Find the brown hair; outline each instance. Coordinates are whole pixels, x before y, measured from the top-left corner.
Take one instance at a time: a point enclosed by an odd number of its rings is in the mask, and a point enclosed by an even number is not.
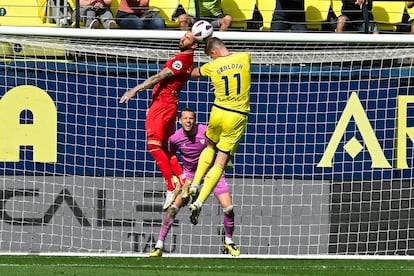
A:
[[[181,112],[181,116],[183,112],[192,112],[195,116],[195,112],[190,108],[186,107],[187,108],[183,108]]]

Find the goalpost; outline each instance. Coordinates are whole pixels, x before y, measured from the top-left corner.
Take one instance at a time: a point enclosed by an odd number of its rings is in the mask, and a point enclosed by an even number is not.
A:
[[[244,256],[324,257],[383,255],[414,256],[413,122],[414,117],[413,60],[414,37],[409,35],[388,35],[245,32],[216,32],[226,43],[232,52],[247,51],[252,54],[251,112],[246,133],[233,160],[234,167],[225,171],[232,191],[236,215],[234,239]],[[0,27],[0,253],[80,254],[147,254],[156,241],[163,216],[164,184],[158,169],[146,149],[144,123],[152,90],[143,91],[126,104],[118,104],[119,98],[126,90],[159,71],[165,60],[178,51],[177,43],[183,31],[154,31],[66,29]],[[213,256],[223,254],[222,210],[212,195],[203,207],[198,226],[191,225],[187,206],[180,211],[166,242],[166,255]],[[206,123],[212,101],[211,84],[207,79],[191,79],[180,94],[179,109],[189,107],[196,110],[198,122]],[[208,61],[200,47],[195,54],[197,65]]]

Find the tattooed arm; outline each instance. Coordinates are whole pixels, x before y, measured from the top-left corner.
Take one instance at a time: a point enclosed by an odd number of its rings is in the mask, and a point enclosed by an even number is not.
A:
[[[160,72],[150,77],[146,80],[133,88],[124,93],[119,102],[122,103],[126,102],[131,98],[135,96],[138,93],[142,91],[152,87],[156,84],[163,80],[174,76],[174,74],[170,69],[166,68]]]

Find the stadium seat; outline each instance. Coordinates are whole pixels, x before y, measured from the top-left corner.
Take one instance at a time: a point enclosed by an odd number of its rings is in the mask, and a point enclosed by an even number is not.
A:
[[[256,0],[256,5],[263,18],[263,25],[261,29],[262,30],[266,31],[270,30],[274,11],[276,7],[276,1],[270,0]]]
[[[70,7],[74,10],[76,7],[76,0],[67,0],[68,3]]]
[[[45,16],[46,10],[43,4],[44,2],[47,6],[47,2],[35,0],[22,0],[16,1],[4,0],[0,0],[0,7],[2,8],[4,15],[0,16],[0,25],[7,26],[37,26],[54,27],[57,25],[53,23],[45,23]],[[43,5],[40,6],[39,7],[39,3]]]
[[[342,11],[342,0],[331,0],[331,7],[333,11],[334,12],[336,17],[339,17],[341,15]]]
[[[252,19],[255,6],[255,0],[223,0],[221,1],[223,13],[231,15],[233,19],[231,27],[234,28],[238,28],[247,29],[247,21]]]
[[[0,8],[4,9],[3,14],[0,18],[0,25],[7,26],[43,27],[56,27],[56,23],[46,23],[47,0],[22,0],[16,1],[4,0],[0,0]],[[65,59],[65,51],[63,45],[61,48],[56,45],[52,47],[33,45],[23,42],[21,43],[9,42],[0,43],[1,54],[6,56],[32,59],[33,57],[42,56],[47,56],[52,58],[61,60]]]
[[[245,29],[247,26],[247,21],[253,18],[254,6],[255,5],[254,0],[242,1],[244,0],[222,0],[222,8],[224,13],[231,15],[233,19],[232,28],[240,28]],[[188,12],[189,2],[194,0],[178,0],[179,4],[181,4],[185,11]]]
[[[186,12],[187,12],[189,5],[189,1],[194,1],[192,0],[179,0],[179,4],[182,5]]]
[[[48,4],[48,0],[37,0],[38,14],[38,15],[44,23],[45,21],[45,17],[47,12]]]
[[[177,0],[151,0],[150,3],[150,8],[156,8],[160,10],[160,11],[159,15],[164,19],[167,27],[178,27],[178,22],[173,20],[172,19],[171,17],[179,3],[179,1]],[[112,15],[113,13],[114,18],[116,18],[118,10],[120,4],[120,0],[112,0],[111,9]],[[76,0],[67,0],[73,10],[76,8]]]
[[[314,29],[318,30],[322,30],[322,26],[321,22],[326,22],[328,17],[329,10],[331,5],[330,1],[322,0],[306,0],[304,1],[305,5],[305,12],[307,25],[308,29],[312,30]]]
[[[112,0],[111,9],[111,11],[114,17],[115,18],[117,14],[120,2],[120,0]]]
[[[403,18],[406,20],[403,20],[403,24],[407,24],[405,25],[408,26],[408,32],[412,31],[411,30],[411,26],[409,25],[411,25],[409,21],[414,15],[414,7],[409,8],[408,6],[408,2],[406,2],[405,13],[405,19],[403,15]]]
[[[391,31],[395,32],[397,29],[397,24],[401,24],[403,16],[406,7],[406,3],[403,1],[373,1],[373,6],[372,11],[374,20],[377,24],[380,31]],[[336,16],[341,15],[342,1],[340,0],[331,0],[331,6]]]
[[[409,8],[408,6],[408,2],[406,2],[406,10],[409,14],[411,16],[414,12],[414,7]]]
[[[165,23],[167,27],[178,27],[178,22],[174,20],[172,20],[172,16],[175,10],[179,4],[179,0],[151,0],[150,3],[150,7],[159,9],[160,11],[159,15],[165,20]]]
[[[374,20],[377,24],[380,31],[391,31],[395,32],[397,29],[397,24],[401,24],[404,12],[407,4],[403,1],[373,1],[373,6],[372,11]]]

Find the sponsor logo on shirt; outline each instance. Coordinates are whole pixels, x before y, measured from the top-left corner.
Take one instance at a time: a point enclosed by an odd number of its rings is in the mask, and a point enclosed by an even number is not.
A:
[[[172,67],[177,70],[180,70],[183,66],[181,61],[177,60],[178,61],[174,61],[172,64]]]

